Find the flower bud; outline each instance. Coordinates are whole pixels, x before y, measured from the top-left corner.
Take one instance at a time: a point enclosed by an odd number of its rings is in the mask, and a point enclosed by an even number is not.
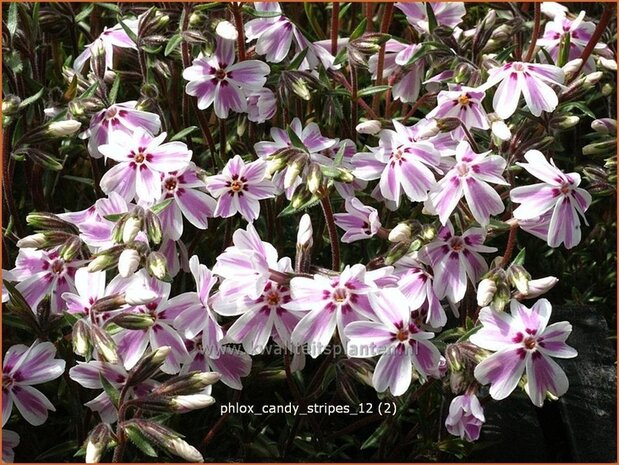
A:
[[[95,256],[93,260],[89,263],[88,268],[88,272],[93,272],[105,270],[110,268],[116,266],[119,260],[119,257],[123,249],[120,247],[113,247],[110,249],[106,250],[100,254]]]
[[[402,222],[404,223],[399,223],[396,227],[391,230],[388,236],[388,239],[390,242],[397,243],[405,241],[409,242],[412,238],[412,230],[409,224]]]
[[[566,77],[566,81],[572,77],[580,68],[583,62],[582,58],[578,58],[567,62],[562,68]]]
[[[580,119],[578,116],[565,115],[561,116],[553,117],[550,121],[550,128],[557,130],[566,130],[571,128],[575,126],[579,123]]]
[[[300,185],[295,191],[290,201],[291,206],[296,210],[301,208],[314,200],[315,196],[304,186]]]
[[[306,158],[304,157],[297,157],[289,164],[284,177],[284,188],[287,189],[291,187],[305,166]]]
[[[528,281],[528,291],[526,294],[522,293],[517,293],[515,296],[516,299],[530,299],[538,297],[544,294],[554,287],[559,279],[553,276],[549,276],[547,277]]]
[[[602,86],[601,91],[602,96],[608,96],[612,94],[614,94],[615,90],[613,85],[609,83],[606,83]]]
[[[615,139],[589,144],[583,147],[582,151],[583,155],[589,156],[598,155],[613,154],[616,150],[616,140]]]
[[[80,319],[74,324],[72,332],[72,341],[73,349],[74,353],[83,357],[87,357],[91,353],[90,334],[90,330],[88,324],[84,319]]]
[[[360,134],[364,134],[375,135],[379,133],[381,129],[381,125],[380,121],[376,120],[367,120],[359,123],[356,127],[356,131]]]
[[[32,235],[27,236],[17,241],[17,248],[32,248],[39,249],[47,247],[50,244],[45,234],[41,233],[37,233]]]
[[[167,263],[165,257],[162,253],[158,252],[151,252],[148,256],[146,260],[146,265],[145,267],[150,275],[160,280],[165,281],[169,281],[170,279],[167,269]]]
[[[323,179],[323,175],[319,165],[315,163],[312,163],[309,168],[306,179],[307,188],[311,193],[316,194],[318,193],[322,185]]]
[[[426,242],[431,242],[436,236],[437,232],[436,228],[430,225],[423,225],[421,229],[421,231],[419,235],[422,240]]]
[[[171,406],[175,411],[183,413],[188,411],[200,409],[205,408],[215,403],[215,399],[211,396],[206,394],[191,394],[193,395],[176,396],[171,399]]]
[[[73,236],[68,238],[63,245],[60,250],[59,254],[62,259],[66,261],[72,260],[80,251],[82,247],[82,243],[81,239],[77,236]]]
[[[311,99],[311,94],[308,87],[306,81],[302,78],[298,77],[292,80],[291,87],[292,91],[303,100],[308,101]]]
[[[124,312],[109,320],[118,326],[130,330],[144,330],[149,328],[153,326],[155,322],[155,318],[152,315],[143,313],[134,313]]]
[[[129,372],[127,380],[128,385],[134,386],[143,382],[148,379],[158,371],[171,351],[170,346],[162,346],[142,356],[134,368]]]
[[[602,134],[610,134],[615,135],[617,128],[617,122],[615,119],[607,118],[595,119],[591,124],[591,128],[596,132]]]
[[[483,307],[489,305],[492,301],[497,290],[496,284],[494,280],[486,278],[481,281],[478,286],[477,291],[477,302],[478,306]]]
[[[490,306],[493,310],[498,311],[503,311],[504,308],[511,299],[511,292],[510,288],[506,283],[501,281],[497,283],[497,290],[491,303],[490,302]]]
[[[530,274],[526,270],[523,266],[519,265],[511,265],[507,271],[507,276],[511,284],[520,292],[525,294],[528,293],[528,283],[531,278]]]
[[[68,231],[76,233],[79,233],[78,229],[72,224],[51,213],[41,212],[30,212],[26,218],[27,224],[36,229],[47,229]]]
[[[142,220],[135,216],[131,216],[127,218],[122,227],[122,242],[129,243],[133,241],[142,228]]]
[[[603,57],[599,57],[599,61],[602,67],[611,71],[617,71],[617,63],[615,59],[611,59]]]
[[[450,117],[445,118],[436,119],[437,125],[441,132],[449,132],[454,130],[460,127],[461,123],[458,118]]]
[[[158,216],[151,211],[147,211],[145,215],[145,227],[147,235],[150,241],[156,244],[160,244],[162,240],[162,229],[160,220]]]
[[[603,76],[603,72],[599,71],[598,72],[594,72],[589,74],[585,77],[585,88],[589,89],[591,88],[599,82]]]
[[[81,122],[74,120],[66,120],[62,121],[49,123],[48,130],[51,135],[60,137],[65,136],[69,136],[75,134],[81,127]]]
[[[204,462],[203,456],[201,454],[197,449],[189,444],[185,441],[179,438],[174,438],[169,441],[166,445],[166,449],[171,453],[180,457],[191,463],[200,463]]]
[[[106,448],[112,437],[112,433],[110,425],[105,423],[101,423],[92,430],[86,440],[85,445],[86,452],[85,463],[99,463],[101,459],[102,455]]]
[[[392,247],[386,254],[384,263],[388,266],[392,265],[400,259],[409,252],[409,248],[411,244],[407,242],[399,242]]]
[[[118,363],[120,360],[117,353],[117,348],[114,341],[107,332],[97,326],[91,326],[90,329],[91,340],[95,349],[102,361],[105,361],[114,364]]]
[[[435,136],[441,132],[441,128],[438,123],[436,119],[430,118],[427,124],[423,125],[420,129],[418,133],[418,139],[427,139]]]
[[[215,31],[218,36],[224,39],[232,41],[237,40],[239,34],[236,28],[233,24],[228,21],[223,20],[219,22],[216,27]]]
[[[139,253],[134,249],[125,249],[120,255],[118,262],[118,270],[120,275],[125,278],[130,276],[134,274],[137,270],[140,264],[141,258]]]
[[[304,214],[301,218],[298,228],[297,241],[297,247],[306,248],[311,248],[313,244],[313,230],[310,216],[308,214]]]
[[[202,391],[208,386],[213,384],[221,379],[221,374],[214,372],[193,372],[183,375],[178,375],[163,383],[152,391],[154,395],[188,395],[198,393]]]
[[[21,105],[21,100],[18,96],[14,95],[7,95],[2,103],[2,115],[9,116],[16,113],[19,109],[20,103]]]

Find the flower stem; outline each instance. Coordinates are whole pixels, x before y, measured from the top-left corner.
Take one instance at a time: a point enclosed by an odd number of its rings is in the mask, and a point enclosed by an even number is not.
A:
[[[238,33],[237,42],[239,61],[244,61],[246,58],[245,42],[244,29],[240,3],[231,2],[230,4],[235,23],[236,28]]]
[[[339,28],[339,14],[340,6],[338,2],[333,2],[332,7],[331,36],[331,53],[334,57],[337,53],[338,32]]]
[[[386,34],[388,31],[390,26],[393,13],[393,3],[385,3],[384,8],[383,15],[380,27],[380,33]],[[382,44],[378,56],[376,84],[374,85],[379,86],[383,84],[383,78],[386,44]],[[378,113],[379,98],[379,94],[375,94],[372,106],[374,112]]]
[[[125,419],[127,404],[125,401],[128,391],[129,384],[125,383],[122,388],[119,397],[119,407],[117,423],[116,435],[118,442],[116,448],[115,446],[112,462],[117,463],[122,462],[125,447],[126,443],[126,439],[122,425]]]
[[[534,3],[534,26],[531,40],[527,54],[525,60],[526,62],[530,62],[532,60],[534,53],[537,40],[540,32],[541,24],[541,10],[540,3]]]
[[[331,204],[328,195],[325,193],[320,200],[324,215],[328,231],[332,255],[332,269],[337,272],[340,268],[340,258],[339,245],[336,227]]]
[[[507,242],[506,249],[505,253],[499,267],[503,268],[507,266],[510,260],[515,246],[517,231],[519,226],[517,222],[511,223],[511,225]]]
[[[230,415],[230,412],[225,413],[213,426],[208,432],[205,436],[202,441],[202,445],[203,447],[207,446],[223,426]],[[235,392],[232,402],[235,403],[239,401],[242,391],[239,390]]]
[[[358,105],[357,101],[358,97],[358,88],[357,69],[352,63],[350,67],[351,89],[351,120],[350,118],[351,126],[351,135],[353,139],[353,142],[356,142],[356,127],[358,119]]]

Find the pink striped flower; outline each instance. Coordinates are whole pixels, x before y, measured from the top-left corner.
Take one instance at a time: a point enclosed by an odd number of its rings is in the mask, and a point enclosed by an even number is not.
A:
[[[260,207],[259,201],[274,196],[275,188],[271,181],[265,179],[267,164],[262,159],[246,164],[240,156],[236,154],[226,165],[220,175],[210,176],[206,181],[207,188],[214,197],[218,199],[214,216],[227,218],[232,216],[238,212],[250,223],[259,217]]]
[[[488,116],[483,107],[482,102],[486,93],[472,88],[458,86],[448,91],[440,91],[437,97],[437,106],[431,112],[426,115],[426,118],[458,118],[468,128],[489,129]]]
[[[586,222],[585,213],[592,201],[591,195],[585,190],[579,187],[581,180],[579,173],[564,173],[555,166],[553,160],[549,162],[543,154],[536,150],[530,150],[524,155],[528,163],[517,163],[531,174],[544,182],[527,186],[517,187],[510,192],[511,201],[522,204],[512,212],[515,218],[521,220],[528,220],[544,216],[551,212],[550,222],[548,226],[547,240],[549,247],[557,247],[563,243],[567,249],[573,248],[581,241],[580,216]]]
[[[89,61],[94,54],[99,53],[99,49],[102,48],[105,55],[105,65],[106,69],[114,69],[113,61],[114,57],[114,47],[127,48],[137,50],[137,45],[129,36],[121,25],[118,24],[110,28],[105,27],[103,32],[91,43],[87,45],[85,50],[76,58],[73,67],[77,72],[81,72],[87,61]],[[138,34],[138,19],[125,19],[124,23],[134,34]]]
[[[540,299],[529,309],[515,300],[511,301],[510,314],[503,312],[495,312],[488,307],[482,308],[479,317],[483,327],[470,337],[470,341],[482,348],[496,352],[476,366],[474,373],[477,380],[482,384],[490,384],[490,395],[497,400],[505,399],[515,389],[526,370],[527,379],[525,389],[534,405],[541,407],[547,394],[558,397],[566,393],[569,385],[566,374],[552,358],[572,358],[577,356],[576,350],[564,343],[572,330],[572,325],[564,321],[547,326],[552,310],[550,303],[545,299]]]
[[[148,203],[157,201],[162,193],[161,174],[185,169],[191,160],[192,153],[183,142],[172,142],[164,143],[167,133],[154,137],[143,129],[139,128],[131,135],[121,132],[115,132],[111,143],[100,146],[98,151],[119,163],[105,173],[101,180],[101,188],[107,194],[114,191],[121,195],[125,200],[130,201],[135,198]]]
[[[32,386],[48,382],[61,376],[65,368],[65,361],[61,359],[55,359],[56,349],[52,343],[35,341],[30,347],[23,345],[15,345],[9,348],[4,357],[3,364],[2,387],[2,418],[4,427],[10,416],[14,404],[27,422],[35,426],[43,424],[47,419],[49,410],[55,411],[54,407],[46,396]]]
[[[67,262],[60,257],[57,248],[48,251],[25,248],[20,248],[15,268],[11,270],[13,279],[19,283],[15,286],[35,313],[41,300],[46,296],[50,295],[50,307],[52,313],[61,313],[63,309],[63,302],[60,296],[65,292],[73,292],[75,288],[74,279],[76,271],[83,263],[75,261]]]
[[[435,240],[423,248],[420,254],[420,258],[431,266],[434,273],[433,287],[438,299],[446,297],[453,303],[461,301],[466,293],[467,278],[475,284],[488,269],[488,265],[479,253],[487,253],[496,252],[496,248],[483,245],[486,234],[485,230],[478,228],[471,228],[459,236],[455,235],[452,223],[448,222],[446,226],[441,228]]]
[[[421,378],[425,379],[429,376],[437,376],[440,359],[440,351],[428,340],[434,337],[433,333],[423,331],[411,321],[411,308],[406,297],[397,288],[387,288],[369,294],[369,300],[377,316],[371,321],[359,321],[348,324],[343,332],[348,340],[347,354],[352,357],[370,357],[381,354],[371,381],[378,392],[384,392],[388,388],[395,397],[404,394],[410,385],[414,369]]]
[[[347,266],[338,277],[331,278],[315,274],[313,278],[299,277],[293,278],[290,283],[292,300],[282,306],[287,309],[294,311],[307,312],[292,332],[291,340],[293,345],[300,346],[307,343],[310,355],[315,358],[323,352],[329,343],[337,326],[339,335],[344,336],[344,328],[350,323],[357,320],[370,318],[374,313],[366,295],[377,286],[366,278],[366,270],[364,265],[358,264],[351,267]]]
[[[558,98],[556,92],[549,85],[562,85],[565,78],[563,70],[557,66],[545,64],[537,64],[521,62],[511,62],[500,67],[489,70],[489,80],[477,90],[485,90],[500,83],[499,87],[496,89],[493,101],[493,107],[496,113],[503,119],[509,118],[517,109],[521,94],[523,94],[526,104],[533,115],[540,116],[543,111],[552,112],[558,104]]]
[[[393,122],[395,130],[381,130],[378,148],[372,149],[370,153],[359,153],[353,157],[353,163],[356,168],[353,174],[360,179],[367,180],[380,179],[379,184],[380,192],[385,199],[392,201],[399,207],[402,190],[411,201],[426,201],[430,189],[435,183],[435,177],[431,170],[437,168],[441,161],[441,155],[429,141],[417,140],[417,135],[414,129],[406,127],[394,120]]]
[[[296,312],[290,311],[283,306],[291,301],[289,286],[269,280],[264,287],[261,295],[256,299],[245,296],[234,299],[224,298],[218,295],[214,298],[213,307],[216,312],[224,316],[240,316],[230,327],[226,334],[226,340],[236,343],[242,343],[245,351],[251,355],[262,353],[266,347],[271,336],[277,337],[280,342],[287,348],[292,349],[291,334],[302,316]],[[290,257],[284,257],[272,268],[281,273],[293,273]]]
[[[99,151],[99,146],[110,143],[112,138],[112,133],[119,131],[131,136],[137,128],[143,128],[152,134],[157,134],[161,128],[161,122],[158,114],[137,110],[136,107],[137,101],[129,101],[112,105],[108,108],[101,111],[92,117],[89,128],[84,135],[89,137],[88,146],[89,152],[93,158],[99,158],[104,155]]]
[[[213,217],[217,202],[205,192],[206,184],[198,178],[196,165],[192,161],[186,168],[161,175],[162,190],[163,194],[161,200],[173,199],[172,203],[159,214],[163,231],[171,240],[179,240],[183,232],[183,216],[198,229],[208,229],[208,217]]]
[[[445,422],[446,429],[451,434],[469,442],[476,441],[479,437],[481,428],[485,420],[483,409],[477,397],[473,394],[465,394],[454,398],[451,402],[448,416]]]
[[[214,110],[217,117],[223,119],[227,118],[230,110],[240,113],[247,113],[247,97],[251,92],[260,90],[264,85],[270,69],[267,64],[257,60],[246,60],[235,64],[235,55],[234,51],[235,41],[222,38],[218,36],[214,54],[208,57],[199,57],[193,61],[193,65],[185,69],[182,77],[189,82],[186,87],[187,94],[198,98],[197,107],[202,110],[214,105]]]
[[[404,3],[396,3],[395,6],[405,14],[408,22],[415,28],[421,32],[429,33],[429,22],[426,9],[428,6],[432,9],[438,25],[453,28],[461,22],[466,13],[464,3],[460,2],[431,3],[417,2],[408,2]]]
[[[499,195],[488,183],[504,185],[510,184],[501,176],[506,166],[506,160],[496,155],[490,155],[490,151],[479,154],[473,152],[467,141],[461,141],[456,150],[456,163],[439,182],[432,187],[425,205],[426,209],[432,213],[439,215],[440,221],[444,225],[462,197],[464,197],[475,219],[483,226],[488,224],[490,216],[501,213],[505,208]]]
[[[349,243],[359,240],[368,239],[372,237],[377,233],[381,226],[377,210],[371,207],[363,205],[357,198],[353,197],[345,200],[345,208],[347,213],[339,213],[334,215],[336,225],[345,230],[345,234],[341,237],[342,242]]]

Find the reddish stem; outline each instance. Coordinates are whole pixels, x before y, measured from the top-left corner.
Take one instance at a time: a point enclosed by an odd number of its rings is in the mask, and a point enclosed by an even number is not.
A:
[[[541,10],[540,3],[534,3],[534,24],[533,33],[527,54],[525,60],[525,61],[529,62],[532,60],[534,53],[537,40],[540,33],[541,25]]]
[[[339,28],[339,18],[340,4],[337,2],[333,2],[332,7],[331,35],[331,53],[334,57],[337,53],[338,32]]]

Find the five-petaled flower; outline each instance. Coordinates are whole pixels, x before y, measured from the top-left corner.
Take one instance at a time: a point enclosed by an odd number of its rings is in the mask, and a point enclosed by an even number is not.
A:
[[[524,155],[528,163],[519,163],[527,172],[544,182],[527,186],[517,187],[510,191],[511,201],[522,204],[512,212],[515,218],[521,220],[528,220],[544,216],[551,212],[547,235],[547,242],[550,247],[557,247],[563,243],[569,249],[577,245],[581,241],[580,215],[586,221],[584,214],[590,205],[592,200],[591,195],[585,190],[579,187],[581,179],[578,173],[564,173],[555,166],[553,160],[549,162],[543,154],[536,150],[530,150]]]
[[[45,395],[31,386],[48,382],[57,378],[63,374],[65,367],[65,361],[61,359],[55,359],[56,349],[51,342],[41,342],[37,340],[29,347],[20,344],[10,347],[4,357],[2,381],[2,393],[3,407],[2,411],[3,425],[8,421],[14,404],[26,421],[35,426],[43,424],[47,419],[49,410],[55,411],[54,407]]]
[[[259,200],[265,199],[274,196],[275,188],[271,181],[265,179],[267,165],[262,159],[246,164],[240,156],[236,154],[226,165],[220,175],[210,176],[206,181],[207,187],[211,194],[218,199],[214,216],[227,218],[239,212],[248,222],[252,222],[259,216],[260,208]]]
[[[490,395],[497,400],[504,399],[515,389],[526,369],[527,381],[525,389],[535,406],[541,407],[547,394],[556,397],[562,396],[567,391],[569,383],[565,373],[551,357],[562,358],[574,358],[577,354],[576,350],[564,343],[572,330],[571,324],[564,321],[548,325],[552,308],[547,299],[540,299],[529,309],[515,300],[511,301],[510,313],[492,311],[489,307],[482,308],[479,317],[483,327],[470,337],[471,342],[482,348],[496,352],[481,362],[475,369],[475,377],[482,384],[490,384]]]
[[[247,60],[235,64],[234,41],[222,38],[218,36],[215,53],[208,57],[200,56],[193,61],[193,65],[185,69],[183,73],[183,79],[190,81],[185,88],[187,93],[198,98],[197,107],[203,110],[214,104],[214,111],[218,118],[227,118],[230,110],[244,114],[247,110],[247,98],[252,92],[260,90],[264,85],[270,69],[266,63],[256,60]]]
[[[347,350],[348,355],[354,357],[370,357],[381,354],[372,379],[373,385],[378,392],[382,392],[389,388],[394,397],[404,394],[410,385],[414,368],[422,379],[437,375],[441,352],[429,341],[435,334],[423,331],[411,320],[411,309],[405,296],[397,288],[386,288],[369,294],[369,300],[376,314],[372,321],[361,321],[353,322],[346,326],[344,333],[348,339]]]

